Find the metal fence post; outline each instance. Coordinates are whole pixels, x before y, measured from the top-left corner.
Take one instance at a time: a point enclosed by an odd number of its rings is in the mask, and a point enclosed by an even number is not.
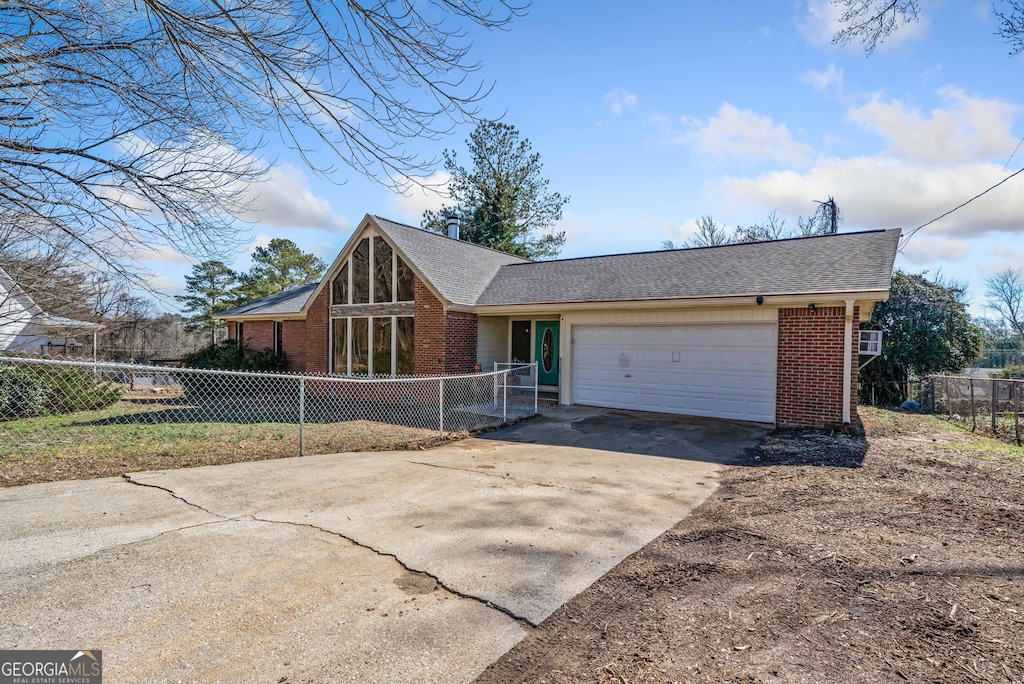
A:
[[[305,394],[305,379],[304,377],[299,380],[299,402],[298,411],[299,433],[299,455],[300,457],[304,456],[304,416]]]
[[[972,418],[972,431],[976,431],[977,429],[976,407],[975,400],[975,390],[974,379],[972,376],[969,381],[970,391],[970,407]]]
[[[534,414],[538,414],[539,392],[539,366],[534,362],[532,372],[534,384]]]
[[[997,434],[998,391],[997,380],[993,377],[992,382],[991,418],[992,433],[993,435]]]
[[[1020,389],[1023,383],[1019,381],[1012,381],[1011,386],[1013,394],[1014,420],[1015,439],[1018,446],[1021,446],[1021,441],[1019,415],[1020,411],[1019,400]]]
[[[444,436],[444,379],[443,377],[439,379],[439,434],[442,439]]]
[[[508,374],[511,373],[511,369],[507,369],[505,373],[503,385],[503,412],[502,421],[503,423],[507,422],[507,398],[508,378]]]

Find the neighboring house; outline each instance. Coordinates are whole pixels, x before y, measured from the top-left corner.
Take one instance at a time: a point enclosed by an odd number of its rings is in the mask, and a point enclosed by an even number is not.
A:
[[[366,216],[319,284],[302,286],[223,313],[231,336],[253,347],[283,350],[291,370],[344,375],[430,375],[492,370],[494,362],[538,362],[541,389],[558,393],[559,402],[755,421],[788,426],[842,424],[856,416],[859,322],[868,320],[874,303],[887,299],[900,230],[876,231],[714,247],[535,262],[374,216]]]
[[[90,349],[92,357],[95,358],[95,333],[104,327],[99,324],[56,316],[44,312],[16,281],[0,267],[0,353],[13,352],[59,356],[83,356],[86,347],[68,335],[84,331],[93,332],[93,344]]]

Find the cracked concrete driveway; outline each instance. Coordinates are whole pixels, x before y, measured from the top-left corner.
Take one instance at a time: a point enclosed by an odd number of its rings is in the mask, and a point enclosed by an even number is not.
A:
[[[687,514],[713,491],[718,469],[764,436],[762,426],[575,407],[559,407],[517,426],[429,451],[345,454],[132,474],[126,478],[29,485],[0,492],[0,648],[102,648],[108,682],[177,682],[468,681],[559,606]]]

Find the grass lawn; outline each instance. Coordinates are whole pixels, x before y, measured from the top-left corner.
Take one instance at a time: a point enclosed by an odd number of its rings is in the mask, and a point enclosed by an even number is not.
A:
[[[147,422],[146,414],[156,414],[178,405],[119,403],[104,409],[57,416],[28,418],[0,423],[0,486],[12,486],[40,482],[115,476],[133,471],[177,468],[297,456],[299,452],[299,430],[296,424],[274,423],[190,422]],[[305,425],[305,454],[314,454],[418,448],[438,440],[437,431],[359,420],[336,423]]]

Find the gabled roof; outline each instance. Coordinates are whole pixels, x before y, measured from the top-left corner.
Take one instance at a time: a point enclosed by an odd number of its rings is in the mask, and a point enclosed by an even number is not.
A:
[[[703,298],[751,295],[788,295],[888,290],[901,231],[894,229],[702,248],[613,255],[503,266],[474,304],[479,305],[502,305]]]
[[[103,324],[79,320],[52,315],[42,310],[34,300],[16,280],[4,269],[0,267],[0,287],[16,297],[26,313],[30,315],[27,323],[44,328],[71,328],[99,330],[105,328]],[[4,297],[0,295],[0,303],[4,303]]]
[[[43,313],[41,308],[37,305],[33,299],[7,271],[0,267],[0,286],[12,295],[18,297],[19,302],[30,315],[39,315]]]
[[[443,298],[454,304],[474,305],[502,267],[515,264],[533,264],[530,260],[520,257],[422,229],[402,224],[377,216],[372,216],[373,221],[399,251],[407,257],[411,264],[437,291]]]
[[[229,317],[235,315],[264,315],[268,316],[300,314],[319,284],[320,283],[311,283],[290,288],[281,292],[220,313],[217,317]]]
[[[899,229],[860,232],[703,248],[646,252],[537,262],[368,214],[326,274],[330,278],[357,243],[367,226],[376,227],[433,291],[448,303],[464,307],[691,299],[765,295],[792,295],[888,291],[900,233]],[[225,312],[222,317],[242,316],[267,317],[304,314],[314,296],[327,284],[323,282],[301,286]]]

